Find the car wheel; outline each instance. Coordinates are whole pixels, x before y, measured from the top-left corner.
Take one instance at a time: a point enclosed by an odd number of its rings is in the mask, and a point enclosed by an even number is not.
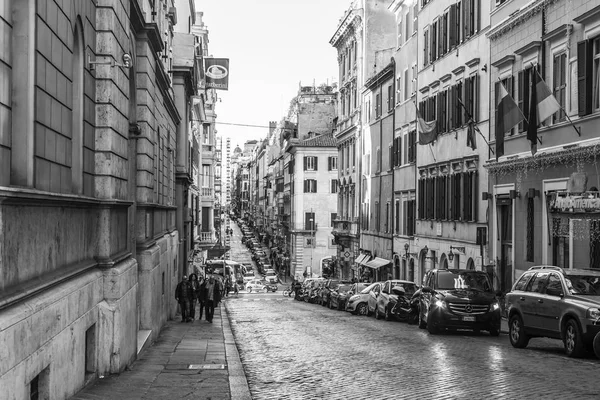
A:
[[[418,316],[418,325],[420,329],[425,329],[427,325],[427,324],[423,318],[422,314],[419,307]]]
[[[567,322],[565,331],[564,336],[564,345],[567,356],[572,357],[581,357],[584,351],[584,345],[581,332],[578,323],[572,319]]]
[[[252,293],[252,287],[248,287],[247,289],[248,293]]]
[[[594,337],[593,344],[593,351],[597,358],[600,358],[600,333],[599,333]]]
[[[509,325],[509,338],[511,343],[513,347],[518,348],[525,348],[529,341],[529,337],[525,332],[523,323],[522,318],[518,315],[514,315],[510,318]]]
[[[366,304],[367,303],[361,303],[357,305],[356,309],[356,313],[361,316],[369,314],[368,313],[368,308]]]
[[[385,320],[387,321],[391,321],[392,319],[391,311],[389,305],[385,310]]]
[[[375,319],[379,320],[381,318],[378,308],[377,304],[375,307],[374,313]]]
[[[427,323],[426,327],[429,333],[433,335],[437,334],[439,331],[439,329],[433,324],[429,322],[431,321],[427,321]]]
[[[328,307],[329,309],[333,309],[334,308],[332,302],[330,298],[328,301]]]
[[[264,288],[263,289],[263,293],[268,293],[268,288],[266,287]]]

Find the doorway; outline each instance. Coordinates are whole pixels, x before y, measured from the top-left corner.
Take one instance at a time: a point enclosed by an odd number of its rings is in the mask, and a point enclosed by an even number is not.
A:
[[[500,248],[498,270],[500,283],[500,290],[504,292],[508,291],[512,286],[512,274],[513,264],[512,253],[513,245],[512,200],[508,197],[497,197],[498,234]]]

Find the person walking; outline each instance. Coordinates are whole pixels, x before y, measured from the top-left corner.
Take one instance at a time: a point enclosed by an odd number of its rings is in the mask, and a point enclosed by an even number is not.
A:
[[[190,302],[190,317],[192,321],[195,319],[195,312],[197,300],[199,296],[200,288],[200,284],[196,273],[192,273],[189,277],[190,285],[191,283],[192,296]],[[201,310],[200,315],[201,317]]]
[[[202,285],[201,293],[201,297],[205,303],[205,310],[206,320],[211,324],[214,314],[214,310],[216,306],[220,303],[221,299],[221,289],[219,281],[211,275]]]
[[[177,286],[175,292],[175,297],[179,304],[181,309],[182,321],[180,322],[190,322],[190,308],[192,295],[191,284],[188,279],[187,275],[183,275],[182,280]]]

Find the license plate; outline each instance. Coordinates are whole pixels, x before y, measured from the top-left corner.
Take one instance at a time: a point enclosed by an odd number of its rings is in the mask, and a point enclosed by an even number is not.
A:
[[[464,321],[474,322],[476,320],[474,316],[463,316],[462,319]]]

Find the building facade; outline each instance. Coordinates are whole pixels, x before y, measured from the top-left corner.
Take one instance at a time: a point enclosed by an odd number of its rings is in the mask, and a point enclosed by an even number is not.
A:
[[[524,270],[534,265],[547,264],[568,268],[599,268],[600,240],[596,201],[600,187],[596,161],[599,148],[598,129],[600,121],[600,63],[600,6],[594,1],[537,0],[526,4],[499,1],[492,5],[490,30],[486,33],[491,43],[491,81],[503,84],[528,118],[531,80],[536,69],[562,109],[542,123],[538,130],[537,152],[532,156],[531,144],[527,139],[527,122],[523,122],[504,135],[505,153],[485,163],[490,177],[488,186],[484,186],[489,212],[489,257],[502,290],[507,291]],[[491,87],[490,125],[495,128],[498,87],[496,83]],[[495,143],[499,134],[492,127],[489,140]]]
[[[0,342],[11,343],[14,338],[27,338],[17,346],[0,348],[0,387],[7,398],[24,398],[36,393],[45,398],[68,398],[99,375],[119,372],[129,365],[147,342],[156,338],[165,322],[176,314],[173,290],[185,268],[185,254],[180,252],[179,225],[189,238],[189,227],[177,223],[178,188],[175,170],[184,165],[190,172],[190,163],[180,164],[180,145],[190,157],[190,127],[186,123],[198,73],[195,45],[188,32],[174,32],[178,11],[173,1],[142,2],[133,0],[126,2],[85,1],[63,2],[7,1],[0,8],[5,47],[0,51],[0,79],[5,82],[0,95],[0,212],[2,221],[0,274],[5,277],[0,284]]]
[[[488,137],[489,117],[488,92],[490,72],[489,40],[485,34],[490,24],[490,3],[478,0],[466,0],[458,2],[442,0],[426,1],[418,11],[418,50],[417,102],[421,116],[426,121],[436,121],[437,136],[432,143],[417,145],[417,216],[415,238],[412,249],[419,255],[415,281],[419,283],[428,269],[452,267],[482,270],[486,262],[483,245],[478,244],[478,233],[487,226],[487,214],[486,205],[481,199],[479,188],[487,186],[487,172],[482,166],[489,157],[489,148],[482,138]]]

